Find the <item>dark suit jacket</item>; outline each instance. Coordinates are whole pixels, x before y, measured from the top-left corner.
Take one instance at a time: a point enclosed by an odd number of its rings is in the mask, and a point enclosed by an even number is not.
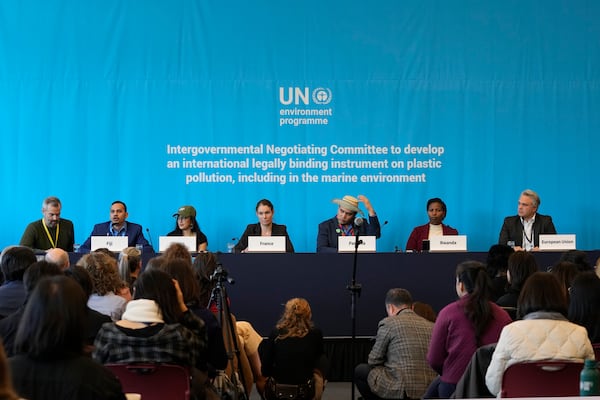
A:
[[[422,251],[422,241],[428,239],[429,235],[430,224],[428,222],[427,224],[415,227],[412,232],[407,242],[405,250],[411,250]],[[442,224],[443,235],[458,235],[458,231],[450,226]]]
[[[318,228],[317,247],[317,252],[326,252],[333,253],[338,251],[338,238],[340,235],[337,217],[336,216],[319,224]],[[369,216],[369,223],[364,223],[359,228],[359,236],[375,236],[378,238],[381,236],[380,225],[377,215],[373,217]]]
[[[248,247],[248,236],[261,236],[261,230],[260,223],[255,223],[253,224],[249,224],[240,238],[235,248],[235,252],[238,253],[244,250]],[[273,223],[272,226],[272,236],[286,236],[286,252],[290,253],[294,253],[294,248],[292,243],[287,232],[286,226]]]
[[[499,237],[498,243],[506,245],[508,241],[514,241],[516,246],[523,247],[523,225],[519,216],[509,216],[505,218]],[[556,234],[556,230],[551,217],[539,214],[536,214],[533,225],[534,247],[539,246],[539,234]]]
[[[141,244],[144,248],[144,252],[149,251],[153,251],[152,247],[145,238],[143,234],[143,229],[141,225],[127,221],[126,234],[128,238],[128,246],[133,248],[137,244]],[[104,223],[96,224],[88,238],[81,246],[79,251],[88,253],[91,249],[91,236],[110,236],[110,221]]]

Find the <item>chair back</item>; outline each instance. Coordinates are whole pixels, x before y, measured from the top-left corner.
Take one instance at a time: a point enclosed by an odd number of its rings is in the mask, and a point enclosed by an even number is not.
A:
[[[552,361],[538,361],[517,363],[510,366],[506,369],[503,375],[502,382],[501,397],[513,398],[516,397],[556,397],[579,396],[579,379],[583,364],[582,362],[554,360]]]
[[[190,374],[188,369],[182,366],[170,364],[108,364],[104,365],[115,374],[121,383],[124,393],[140,393],[143,400],[190,400]]]

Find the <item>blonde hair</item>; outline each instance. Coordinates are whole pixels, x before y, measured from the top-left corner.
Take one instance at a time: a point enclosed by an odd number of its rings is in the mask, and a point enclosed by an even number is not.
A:
[[[312,319],[312,314],[309,303],[304,298],[292,298],[286,303],[284,313],[275,327],[281,332],[276,339],[284,339],[290,337],[305,337],[314,326]]]
[[[118,273],[116,260],[102,252],[92,252],[85,255],[78,261],[77,265],[83,266],[89,273],[92,279],[94,286],[93,293],[103,296],[111,292],[116,293],[123,287],[123,283],[120,278]]]
[[[131,274],[137,269],[140,264],[141,259],[141,251],[134,247],[128,247],[124,249],[119,253],[118,271],[121,278],[124,282],[131,283]]]

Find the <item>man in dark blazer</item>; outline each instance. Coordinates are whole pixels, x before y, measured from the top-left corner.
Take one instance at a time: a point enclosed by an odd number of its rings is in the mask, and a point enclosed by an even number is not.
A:
[[[317,240],[317,252],[327,252],[332,253],[338,251],[338,236],[354,236],[357,228],[360,236],[367,236],[365,235],[380,237],[380,224],[377,216],[369,200],[364,196],[360,194],[357,198],[347,195],[340,199],[334,199],[332,202],[338,204],[338,212],[334,217],[319,224]],[[355,223],[356,213],[364,214],[358,207],[359,202],[363,203],[368,213],[368,223],[363,223],[359,226]]]
[[[418,315],[412,309],[412,298],[408,290],[397,288],[389,290],[386,296],[385,304],[388,317],[380,321],[374,345],[368,357],[368,364],[359,364],[355,370],[355,384],[365,400],[394,399],[412,398],[417,399],[422,398],[431,382],[435,379],[437,374],[431,369],[426,360],[426,356],[431,338],[433,323]]]
[[[540,204],[540,199],[537,193],[532,190],[528,189],[521,193],[518,204],[518,215],[505,218],[499,237],[499,244],[508,244],[510,241],[516,251],[526,251],[537,250],[539,246],[539,234],[556,234],[556,229],[550,216],[541,215],[537,213],[538,208]]]
[[[106,222],[95,225],[89,237],[80,247],[79,252],[88,253],[91,249],[91,236],[128,236],[128,247],[134,247],[137,245],[143,245],[143,251],[153,251],[152,247],[145,238],[143,234],[143,229],[141,225],[125,221],[128,216],[127,207],[124,202],[118,200],[111,203],[110,214],[110,220]]]

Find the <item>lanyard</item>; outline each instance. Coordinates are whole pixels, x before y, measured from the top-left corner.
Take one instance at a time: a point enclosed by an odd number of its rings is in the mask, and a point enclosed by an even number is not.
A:
[[[42,223],[47,236],[51,244],[52,248],[56,248],[57,247],[59,232],[59,224],[57,221],[56,231],[55,240],[53,240],[48,229],[48,228],[45,223],[45,221],[42,217]]]

